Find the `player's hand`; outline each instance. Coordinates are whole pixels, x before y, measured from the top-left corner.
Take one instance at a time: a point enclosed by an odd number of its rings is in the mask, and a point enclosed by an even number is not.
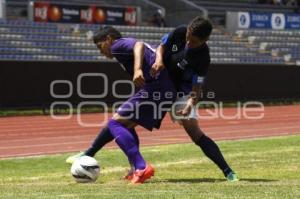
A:
[[[152,66],[150,70],[150,75],[154,78],[155,78],[157,74],[165,68],[164,64],[161,62],[155,62]]]
[[[134,72],[133,83],[136,85],[134,86],[141,87],[145,84],[145,80],[143,75],[143,71],[140,69]]]
[[[192,105],[188,104],[183,108],[183,109],[176,112],[176,114],[186,117],[190,115],[192,109]]]

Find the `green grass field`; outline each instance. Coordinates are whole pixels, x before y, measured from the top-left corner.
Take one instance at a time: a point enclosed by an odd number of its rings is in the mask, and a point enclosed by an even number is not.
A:
[[[12,198],[16,199],[23,198],[124,198],[149,198],[153,199],[160,198],[176,198],[180,199],[189,198],[204,198],[208,199],[215,198],[246,198],[253,199],[276,198],[280,199],[289,198],[293,199],[300,198],[300,136],[281,137],[241,141],[224,141],[218,143],[228,161],[241,178],[239,182],[231,183],[227,182],[218,168],[203,155],[195,145],[191,144],[170,145],[142,148],[142,154],[156,167],[156,176],[147,183],[140,185],[130,185],[120,178],[124,173],[127,167],[126,159],[120,150],[104,150],[96,156],[101,165],[101,175],[95,184],[76,184],[69,172],[70,167],[64,163],[65,159],[69,154],[24,158],[8,159],[0,160],[0,198]]]

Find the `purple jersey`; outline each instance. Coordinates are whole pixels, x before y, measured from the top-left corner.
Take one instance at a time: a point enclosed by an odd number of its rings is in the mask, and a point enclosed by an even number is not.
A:
[[[145,47],[142,70],[146,83],[131,97],[127,101],[121,105],[117,111],[118,114],[138,124],[151,131],[154,128],[159,128],[167,110],[169,109],[176,98],[176,91],[169,77],[167,70],[162,70],[156,78],[152,78],[150,75],[150,70],[152,66],[155,61],[156,56],[155,51],[149,44],[144,43]],[[133,50],[135,43],[136,45],[137,40],[132,38],[121,38],[113,42],[111,50],[112,50],[112,54],[123,67],[131,76],[134,72],[134,55]],[[167,96],[166,93],[172,94]]]
[[[135,43],[136,45],[137,40],[133,38],[122,38],[118,39],[113,42],[111,50],[112,50],[112,54],[117,60],[131,76],[133,76],[134,70],[134,57],[133,50]],[[143,63],[142,70],[146,81],[151,81],[156,80],[150,76],[150,70],[152,66],[155,61],[155,49],[151,46],[150,45],[145,43],[145,47]]]

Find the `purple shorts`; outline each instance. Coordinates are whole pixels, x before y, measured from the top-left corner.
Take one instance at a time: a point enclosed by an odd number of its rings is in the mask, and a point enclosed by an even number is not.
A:
[[[146,82],[144,86],[118,108],[117,113],[122,116],[126,118],[151,131],[155,128],[159,129],[162,121],[166,113],[171,107],[173,103],[176,99],[176,92],[174,87],[170,79],[166,70],[160,72],[160,74],[158,79],[150,82]]]

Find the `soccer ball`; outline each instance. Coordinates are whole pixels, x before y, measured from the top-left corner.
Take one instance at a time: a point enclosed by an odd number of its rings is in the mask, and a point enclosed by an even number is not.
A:
[[[77,160],[76,159],[72,165],[71,169],[71,173],[74,178],[76,182],[81,183],[85,183],[94,182],[96,181],[98,177],[100,172],[100,168],[98,163],[97,160],[92,157],[86,156],[81,156],[83,157],[79,157]]]

